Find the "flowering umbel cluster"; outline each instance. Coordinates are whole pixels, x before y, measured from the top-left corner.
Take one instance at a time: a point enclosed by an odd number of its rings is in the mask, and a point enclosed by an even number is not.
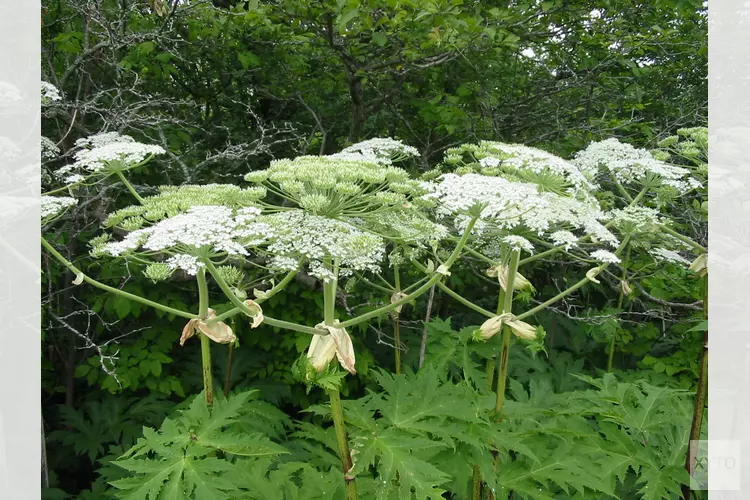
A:
[[[126,170],[138,166],[156,155],[164,154],[165,150],[159,146],[140,143],[127,135],[121,135],[115,132],[107,132],[76,141],[76,147],[81,148],[74,154],[75,162],[71,165],[59,169],[56,174],[61,175],[76,171],[80,173],[108,173]]]
[[[54,102],[62,99],[62,96],[60,92],[55,86],[48,82],[42,80],[41,85],[41,106],[47,106]]]
[[[69,208],[77,204],[78,200],[72,197],[54,196],[45,196],[47,195],[41,197],[41,216],[42,224],[46,224]]]
[[[326,282],[351,275],[353,271],[367,271],[376,273],[380,272],[380,264],[384,257],[385,241],[378,237],[359,229],[350,223],[307,213],[302,210],[292,210],[261,217],[260,220],[270,228],[271,237],[263,248],[270,256],[268,264],[271,268],[284,271],[296,270],[306,263],[310,274]]]
[[[421,156],[416,148],[406,145],[403,142],[390,138],[376,138],[363,141],[355,144],[344,149],[341,152],[328,156],[332,158],[367,161],[383,164],[388,164],[400,162],[412,157],[416,157]]]
[[[578,193],[585,195],[596,187],[593,182],[593,176],[588,172],[583,172],[574,164],[560,157],[540,149],[523,145],[489,141],[482,141],[477,144],[466,144],[447,150],[444,161],[446,167],[458,174],[475,173],[491,176],[501,176],[511,181],[519,181],[533,183],[543,190],[559,193]]]
[[[266,185],[285,200],[312,214],[334,218],[349,217],[365,217],[405,205],[412,197],[422,193],[419,182],[409,179],[409,174],[405,170],[371,161],[345,159],[328,157],[303,156],[290,160],[279,160],[272,162],[269,169],[251,172],[244,177],[247,181]]]
[[[500,232],[506,235],[511,232],[530,232],[543,239],[554,234],[558,237],[561,228],[578,230],[594,236],[599,240],[612,246],[618,245],[618,239],[599,221],[606,216],[595,203],[582,201],[550,192],[540,192],[535,184],[520,182],[513,182],[501,177],[492,177],[476,174],[444,174],[424,198],[437,201],[436,214],[441,218],[453,219],[460,229],[469,219],[469,211],[478,204],[483,207],[476,228],[477,232]],[[504,242],[530,252],[534,250],[532,243],[515,237]]]
[[[638,149],[629,144],[623,143],[614,138],[592,143],[584,150],[576,154],[574,162],[582,171],[594,176],[601,171],[608,173],[621,183],[626,185],[657,181],[665,186],[669,186],[682,193],[701,187],[701,183],[690,175],[689,169],[669,164],[654,157],[652,153],[644,149]]]
[[[116,227],[130,231],[151,223],[157,222],[167,217],[172,217],[185,212],[194,206],[223,206],[235,209],[240,208],[257,206],[259,200],[265,196],[266,190],[262,187],[241,188],[230,184],[209,184],[205,185],[159,186],[159,194],[144,198],[141,204],[127,207],[111,213],[104,222],[104,227]]]

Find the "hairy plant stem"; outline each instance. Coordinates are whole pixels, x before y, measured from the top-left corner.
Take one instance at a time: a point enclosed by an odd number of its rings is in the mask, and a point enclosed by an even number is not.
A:
[[[502,413],[505,402],[505,392],[507,380],[508,364],[508,359],[512,330],[507,326],[503,326],[503,344],[500,355],[500,362],[498,368],[498,375],[496,396],[495,415],[496,420],[500,422],[502,418]],[[502,311],[504,313],[512,313],[513,289],[518,267],[520,250],[512,250],[510,258],[507,283]]]
[[[195,314],[173,308],[144,298],[104,284],[97,281],[87,276],[63,256],[42,236],[41,243],[46,251],[78,277],[82,276],[83,281],[93,286],[111,293],[122,296],[129,299],[173,315],[189,319],[193,319],[197,317]]]
[[[226,372],[224,386],[224,394],[227,399],[230,393],[231,385],[231,376],[233,359],[234,343],[230,343],[228,347],[227,362]],[[239,339],[237,328],[237,324],[236,317],[232,317],[232,330]]]
[[[400,330],[399,314],[397,310],[392,311],[393,318],[394,340],[395,368],[395,374],[401,374],[401,353]],[[401,293],[400,273],[398,265],[394,265],[394,279],[395,293]]]
[[[200,333],[203,381],[205,397],[205,401],[210,406],[213,402],[213,382],[211,362],[211,341],[205,334]],[[204,267],[198,269],[197,277],[199,296],[199,317],[204,320],[208,314],[208,289],[206,277],[206,271]]]
[[[472,500],[481,500],[482,485],[481,472],[478,464],[473,465],[472,478]],[[487,389],[491,392],[493,388],[494,376],[496,368],[496,356],[487,359],[486,367]],[[500,286],[498,296],[497,315],[501,314],[504,307],[506,293]]]
[[[119,179],[128,190],[139,203],[142,204],[144,200],[138,193],[122,172],[123,171],[117,170],[115,173]]]
[[[625,294],[623,284],[627,277],[627,270],[630,258],[632,246],[628,246],[626,254],[622,264],[622,270],[620,288],[617,305],[618,310],[622,308]],[[607,372],[611,372],[612,368],[616,344],[616,335],[613,334],[609,344],[607,368]]]
[[[434,284],[430,289],[426,313],[424,323],[421,341],[420,345],[419,362],[418,367],[421,369],[424,363],[425,358],[426,354],[426,346],[428,339],[428,325],[430,321],[434,301],[435,289]]]
[[[348,442],[348,437],[346,431],[339,388],[327,390],[330,401],[332,417],[334,424],[338,448],[339,456],[341,460],[346,487],[346,496],[347,500],[357,500],[357,494],[355,479],[347,476],[353,465]],[[336,292],[337,284],[337,280],[332,280],[323,284],[324,298],[324,323],[327,325],[334,325]]]
[[[701,350],[700,372],[696,388],[696,392],[693,415],[691,424],[688,447],[685,463],[685,468],[689,475],[694,468],[697,455],[696,451],[697,443],[701,436],[704,411],[706,404],[708,389],[708,329],[703,334],[703,342]],[[708,274],[704,277],[703,300],[703,315],[705,320],[708,320]],[[682,486],[682,495],[685,500],[689,500],[691,493],[690,484]]]

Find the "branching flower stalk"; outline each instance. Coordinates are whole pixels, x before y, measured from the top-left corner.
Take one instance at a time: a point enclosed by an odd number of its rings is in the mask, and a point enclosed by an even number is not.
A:
[[[139,296],[102,283],[86,275],[57,251],[43,236],[41,242],[42,246],[58,261],[71,271],[81,282],[85,282],[95,287],[145,305],[169,314],[188,319],[197,319],[196,315],[188,312],[173,308]]]

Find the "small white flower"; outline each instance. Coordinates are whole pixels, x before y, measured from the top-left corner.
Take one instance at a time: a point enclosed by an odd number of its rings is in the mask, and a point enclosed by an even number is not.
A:
[[[692,263],[687,259],[685,258],[678,253],[674,251],[663,248],[652,248],[649,252],[655,259],[666,262],[670,263],[690,265]]]
[[[511,248],[515,250],[525,251],[529,253],[533,253],[534,247],[532,243],[528,240],[520,236],[514,235],[510,235],[503,238],[503,242]]]
[[[271,236],[270,227],[255,220],[260,213],[259,209],[255,207],[242,208],[236,211],[230,208],[221,206],[197,206],[189,208],[187,212],[163,220],[147,228],[135,230],[126,235],[122,241],[109,243],[103,249],[112,256],[118,256],[125,252],[141,248],[157,252],[181,249],[180,254],[189,249],[191,255],[202,251],[217,252],[225,252],[230,255],[248,255],[247,247],[253,247],[265,242]],[[189,272],[194,269],[193,265],[184,260],[177,260],[175,265]]]
[[[389,138],[375,138],[357,143],[344,149],[339,153],[328,156],[334,158],[359,160],[370,161],[383,164],[388,164],[406,159],[410,157],[416,157],[421,156],[416,148],[406,145],[400,141]]]
[[[494,157],[486,157],[484,158],[483,158],[479,161],[480,165],[484,168],[494,168],[500,165],[500,160]]]
[[[550,238],[555,246],[563,246],[566,251],[570,250],[574,245],[575,247],[579,238],[570,231],[562,230],[551,233]]]
[[[492,177],[475,174],[458,175],[445,173],[423,198],[437,202],[436,212],[438,216],[453,219],[457,228],[462,231],[465,227],[469,219],[468,213],[477,203],[483,207],[479,220],[475,227],[475,232],[480,233],[492,230],[503,231],[523,227],[534,232],[540,237],[553,230],[558,226],[571,227],[581,230],[614,247],[618,245],[618,239],[598,221],[604,218],[604,214],[594,202],[585,202],[549,192],[540,192],[535,184],[514,182],[501,177]]]
[[[606,250],[599,249],[590,253],[590,257],[598,261],[605,263],[620,263],[621,261],[619,257],[613,253]]]
[[[338,263],[339,276],[349,276],[354,270],[363,271],[380,272],[380,265],[385,255],[385,243],[381,238],[362,231],[353,225],[346,222],[306,213],[301,210],[293,210],[261,217],[260,221],[272,227],[273,236],[265,248],[272,256],[268,265],[276,269],[289,271],[298,269],[301,263],[308,263],[310,274],[326,282],[338,278],[326,262]]]
[[[573,186],[574,190],[581,191],[591,190],[596,187],[591,181],[593,177],[582,171],[574,164],[560,157],[543,150],[525,145],[488,141],[481,141],[476,147],[479,153],[494,155],[480,159],[479,163],[484,168],[494,168],[500,166],[519,171],[533,172],[537,174],[548,171],[564,179]]]
[[[42,195],[41,200],[41,219],[43,220],[57,215],[66,209],[77,204],[78,200],[70,197],[59,197]]]
[[[45,81],[41,81],[41,102],[42,106],[48,105],[55,101],[58,101],[62,99],[60,92],[54,85]]]
[[[577,153],[574,162],[581,170],[589,175],[595,175],[601,169],[608,171],[621,183],[630,184],[643,181],[650,174],[659,176],[662,180],[663,184],[672,186],[682,193],[701,185],[698,181],[690,177],[690,170],[668,164],[655,158],[652,153],[644,149],[638,149],[628,144],[623,143],[613,138],[602,141],[592,143],[584,150]]]
[[[53,141],[46,137],[42,136],[40,140],[41,156],[42,160],[48,160],[56,158],[60,154],[60,150],[56,144]]]
[[[86,178],[83,175],[79,174],[73,174],[64,178],[64,183],[67,185],[71,185],[82,181]]]
[[[114,165],[118,168],[127,168],[143,161],[150,156],[166,153],[164,149],[160,146],[138,143],[128,136],[115,136],[109,134],[99,134],[77,142],[77,144],[84,147],[75,154],[74,168],[81,168],[93,172],[99,171],[110,165]]]
[[[169,258],[166,262],[170,269],[180,269],[191,275],[196,275],[199,269],[205,265],[203,262],[199,262],[195,256],[184,254],[179,254]]]

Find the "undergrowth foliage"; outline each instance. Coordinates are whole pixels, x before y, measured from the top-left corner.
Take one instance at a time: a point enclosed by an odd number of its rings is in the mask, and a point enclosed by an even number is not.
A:
[[[141,188],[128,180],[133,171],[157,164],[167,150],[112,131],[77,140],[69,162],[49,172],[42,215],[43,247],[50,261],[44,284],[51,296],[62,286],[103,292],[65,303],[72,311],[48,310],[49,320],[84,344],[86,360],[69,363],[76,377],[109,393],[99,401],[57,408],[59,425],[47,441],[89,461],[97,476],[79,498],[159,499],[343,499],[426,500],[439,499],[678,498],[690,482],[686,460],[688,442],[701,436],[705,399],[705,353],[696,334],[705,332],[706,251],[700,223],[705,221],[706,129],[682,129],[653,152],[610,139],[594,143],[568,160],[529,146],[486,141],[449,148],[442,163],[415,175],[419,151],[396,139],[380,138],[354,144],[335,154],[281,159],[243,176],[247,186],[213,183]],[[87,216],[96,220],[96,235],[81,245],[61,231]],[[121,193],[117,206],[101,205],[96,194],[107,188]],[[676,217],[675,200],[686,198],[692,211]],[[65,99],[46,85],[49,107]],[[65,498],[61,488],[46,491],[47,496]]]

